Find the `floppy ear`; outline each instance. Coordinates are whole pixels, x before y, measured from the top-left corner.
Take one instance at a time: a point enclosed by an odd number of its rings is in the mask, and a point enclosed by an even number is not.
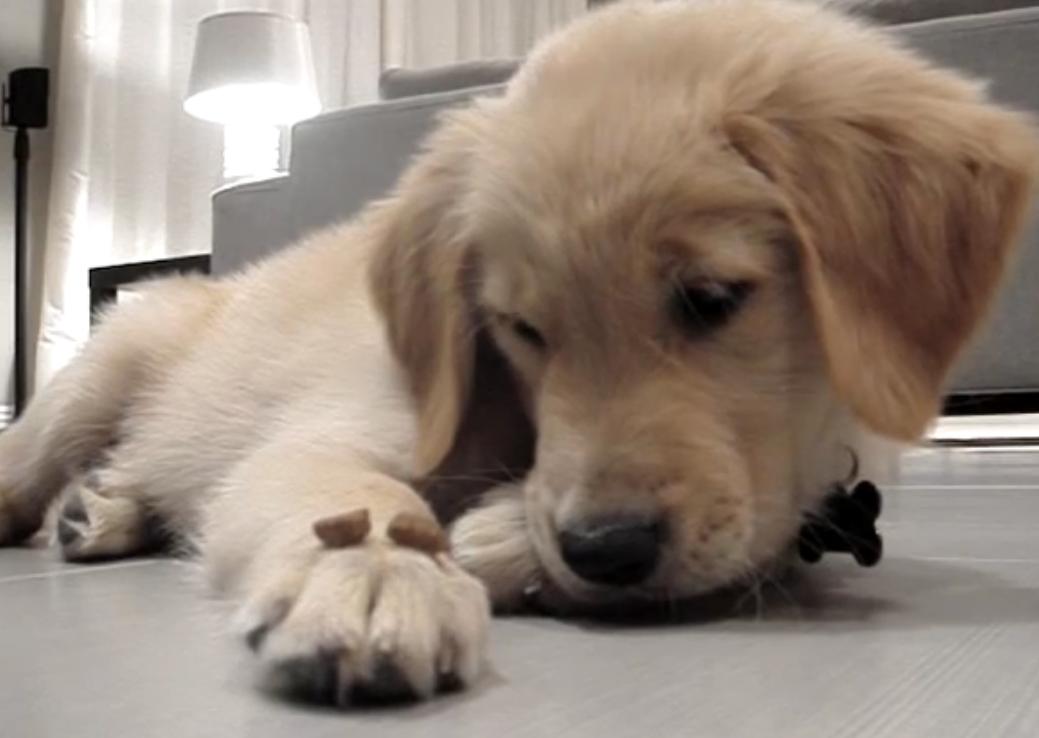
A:
[[[415,474],[421,475],[431,471],[450,450],[471,390],[475,349],[473,317],[467,291],[471,267],[460,201],[464,193],[475,132],[484,115],[477,109],[450,112],[427,142],[424,151],[402,177],[394,193],[371,213],[376,242],[369,270],[369,285],[376,304],[385,319],[391,347],[407,374],[418,408],[418,443]]]
[[[903,51],[881,48],[873,55],[811,79],[790,80],[790,90],[780,90],[728,117],[725,127],[728,138],[747,160],[775,183],[798,241],[804,280],[834,387],[856,414],[874,430],[899,439],[916,439],[939,411],[943,385],[953,363],[976,328],[992,300],[1030,200],[1037,159],[1036,135],[1027,117],[990,105],[976,86],[928,66]]]

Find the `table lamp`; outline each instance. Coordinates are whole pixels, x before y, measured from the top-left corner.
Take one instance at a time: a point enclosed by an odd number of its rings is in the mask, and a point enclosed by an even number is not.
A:
[[[272,175],[280,169],[280,128],[317,114],[320,110],[308,30],[305,24],[290,17],[268,12],[239,11],[210,15],[199,22],[187,95],[184,102],[184,110],[194,117],[222,124],[224,128],[224,151],[223,170],[225,180]]]

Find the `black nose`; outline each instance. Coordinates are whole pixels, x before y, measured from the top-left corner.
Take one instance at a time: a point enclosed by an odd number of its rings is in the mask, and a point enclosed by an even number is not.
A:
[[[569,527],[559,533],[559,543],[562,556],[567,565],[580,577],[592,583],[614,586],[628,586],[640,583],[651,575],[659,559],[661,540],[661,525],[643,519],[613,518],[586,522]]]

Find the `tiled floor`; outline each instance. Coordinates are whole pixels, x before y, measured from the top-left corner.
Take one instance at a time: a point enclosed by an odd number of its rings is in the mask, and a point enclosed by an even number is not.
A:
[[[189,566],[167,561],[137,561],[85,568],[59,565],[48,552],[0,550],[0,734],[3,738],[188,737],[391,736],[454,737],[587,736],[666,738],[673,736],[831,738],[857,736],[905,738],[1039,736],[1039,450],[917,452],[906,461],[903,487],[887,490],[884,523],[887,557],[877,570],[864,570],[834,559],[810,571],[762,615],[697,624],[622,628],[526,619],[498,621],[492,639],[493,672],[475,691],[407,709],[346,713],[308,709],[267,698],[252,688],[247,660],[221,631],[212,606],[197,597]]]

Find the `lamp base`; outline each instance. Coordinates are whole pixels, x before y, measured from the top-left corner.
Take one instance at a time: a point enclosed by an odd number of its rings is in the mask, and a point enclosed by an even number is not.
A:
[[[243,178],[257,178],[275,176],[280,170],[280,154],[281,132],[278,126],[262,124],[242,123],[224,125],[223,175],[226,182]]]

